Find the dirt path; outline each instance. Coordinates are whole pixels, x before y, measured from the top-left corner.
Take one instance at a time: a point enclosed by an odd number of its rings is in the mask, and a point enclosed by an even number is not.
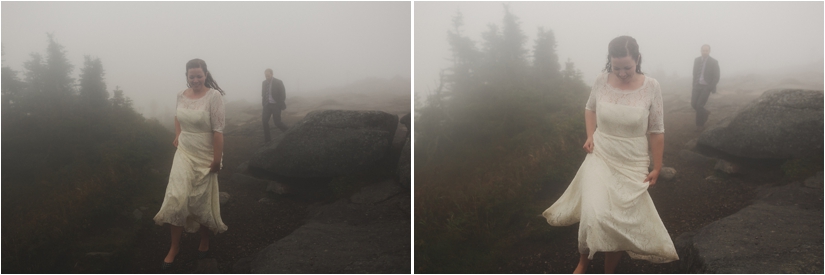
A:
[[[649,190],[658,212],[672,239],[676,239],[681,234],[702,228],[710,223],[734,213],[751,204],[759,185],[782,182],[782,173],[776,166],[756,163],[751,164],[745,175],[726,178],[720,182],[712,182],[704,179],[709,176],[715,175],[713,162],[703,163],[692,163],[679,158],[678,153],[685,148],[687,142],[698,137],[700,132],[696,131],[695,122],[695,113],[691,107],[689,90],[683,90],[663,95],[665,110],[665,138],[664,167],[674,167],[677,171],[677,175],[673,180],[660,182]],[[494,272],[503,273],[571,273],[575,268],[579,257],[577,249],[577,236],[578,226],[548,227],[551,237],[524,239],[514,245],[507,254],[505,263]],[[760,95],[757,93],[720,93],[711,96],[707,108],[712,112],[706,126],[710,127]],[[678,273],[678,261],[665,264],[655,264],[640,260],[632,260],[625,254],[622,258],[616,271],[618,273]],[[603,254],[597,253],[587,273],[604,273]],[[542,218],[537,217],[536,223],[546,223]],[[549,200],[541,203],[548,206],[554,202]]]
[[[266,195],[266,184],[252,185],[235,185],[230,179],[242,163],[248,161],[252,155],[263,143],[263,134],[261,123],[259,105],[241,102],[227,104],[227,123],[223,164],[223,168],[219,173],[219,190],[230,194],[231,198],[227,204],[221,206],[221,216],[229,230],[210,239],[210,257],[216,260],[220,273],[236,273],[245,271],[234,271],[233,267],[240,259],[253,257],[257,252],[290,234],[305,223],[308,207],[322,203],[318,198]],[[361,110],[372,109],[383,110],[400,116],[409,111],[409,98],[402,95],[387,95],[371,101],[367,100],[357,101],[346,95],[329,96],[332,106],[319,106],[319,102],[327,104],[316,98],[294,98],[289,108],[282,115],[284,123],[291,126],[298,122],[311,110],[332,108]],[[137,240],[129,266],[119,270],[128,273],[161,273],[160,264],[168,251],[170,243],[170,226],[145,225],[138,233]],[[183,233],[181,251],[176,258],[174,267],[168,273],[195,273],[198,265],[197,252],[199,241],[198,234]],[[276,127],[271,126],[271,134],[275,136],[281,133]],[[154,216],[158,209],[149,208],[146,215]],[[259,199],[269,197],[273,202],[260,204]],[[159,207],[162,196],[155,203]],[[396,138],[404,133],[398,131]]]
[[[259,203],[258,200],[266,196],[265,192],[266,186],[236,185],[229,181],[237,166],[246,161],[262,142],[262,137],[250,136],[227,136],[225,140],[224,169],[219,173],[220,191],[231,194],[231,200],[221,207],[221,217],[229,229],[225,232],[214,236],[210,242],[211,257],[216,259],[221,273],[231,273],[233,265],[241,258],[249,257],[275,241],[286,236],[300,226],[306,215],[307,202],[291,199],[275,199],[273,203]],[[169,225],[161,226],[154,225],[139,232],[135,253],[129,271],[136,273],[161,273],[160,264],[170,245]],[[196,270],[199,235],[183,233],[181,251],[176,259],[176,264],[170,273],[192,273]]]

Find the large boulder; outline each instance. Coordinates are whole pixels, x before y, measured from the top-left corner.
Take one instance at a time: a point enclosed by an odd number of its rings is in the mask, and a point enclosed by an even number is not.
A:
[[[699,138],[698,143],[736,156],[761,159],[779,159],[796,158],[823,154],[823,91],[807,90],[768,90],[755,100],[747,105],[730,117],[724,119],[718,124],[702,133]]]
[[[399,181],[402,187],[409,189],[411,186],[411,148],[410,139],[407,139],[403,148],[401,152],[397,168],[398,170]]]
[[[411,273],[411,248],[410,244],[411,226],[409,211],[402,208],[411,204],[411,195],[402,191],[392,179],[366,186],[348,199],[344,198],[330,204],[313,206],[308,209],[307,223],[289,235],[273,243],[254,255],[248,265],[249,271],[239,269],[238,272],[261,273]],[[238,261],[239,268],[246,268],[245,263]]]
[[[823,267],[823,192],[821,188],[808,188],[799,181],[787,185],[768,188],[761,190],[755,203],[732,215],[712,223],[695,232],[685,233],[674,241],[679,254],[682,273],[823,273]]]
[[[341,176],[374,165],[388,154],[398,123],[398,116],[378,111],[320,110],[310,113],[301,121],[256,152],[250,161],[249,166],[283,176],[298,178],[319,178]]]

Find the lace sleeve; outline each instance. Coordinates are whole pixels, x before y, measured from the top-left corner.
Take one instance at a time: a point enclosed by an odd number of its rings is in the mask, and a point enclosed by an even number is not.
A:
[[[596,111],[596,103],[598,99],[599,87],[601,87],[605,77],[605,74],[600,74],[602,75],[598,76],[591,90],[591,92],[585,107],[586,110]]]
[[[222,95],[215,89],[214,93],[210,99],[210,118],[213,132],[219,132],[223,133],[224,125],[225,127],[225,113],[224,100]]]
[[[651,102],[649,110],[648,133],[664,133],[663,114],[663,103],[660,84],[654,80],[652,86]]]

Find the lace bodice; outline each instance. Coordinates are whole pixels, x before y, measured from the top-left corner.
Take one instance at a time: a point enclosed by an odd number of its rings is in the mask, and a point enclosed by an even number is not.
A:
[[[176,108],[208,112],[210,119],[212,131],[218,132],[222,133],[225,125],[225,110],[223,97],[218,90],[210,89],[204,96],[198,99],[191,99],[184,96],[185,90],[178,93]]]
[[[653,78],[646,76],[644,82],[640,88],[631,91],[618,89],[611,86],[607,83],[608,73],[603,73],[597,78],[595,83],[592,88],[590,96],[585,107],[589,110],[597,112],[597,107],[599,102],[606,102],[620,105],[644,108],[649,110],[647,133],[664,133],[663,116],[663,108],[661,92],[661,88],[658,82]]]

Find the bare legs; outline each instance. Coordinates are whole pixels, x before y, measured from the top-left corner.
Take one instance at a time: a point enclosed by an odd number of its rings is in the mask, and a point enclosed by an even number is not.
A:
[[[622,252],[605,252],[605,263],[604,270],[606,274],[610,274],[614,273],[622,254]],[[576,274],[583,274],[587,271],[590,261],[587,254],[580,254],[580,259],[578,264],[576,268],[573,273]]]
[[[605,274],[610,274],[614,273],[622,254],[621,253],[623,252],[605,252]]]
[[[204,252],[209,250],[209,239],[211,232],[209,229],[204,226],[201,226],[200,229],[201,240],[200,243],[198,250]]]
[[[573,273],[576,274],[584,274],[586,271],[590,262],[590,259],[589,259],[587,254],[580,254],[580,260],[578,264],[578,265]]]
[[[180,248],[180,241],[183,230],[183,227],[171,225],[171,244],[170,249],[165,259],[164,258],[164,262],[168,263],[172,263],[179,252]],[[201,251],[209,251],[209,239],[211,232],[209,229],[204,226],[201,226],[200,231],[201,241],[198,250]]]
[[[164,262],[168,263],[172,263],[179,251],[180,245],[180,238],[184,227],[171,225],[171,246],[169,251],[165,259],[164,258]]]

